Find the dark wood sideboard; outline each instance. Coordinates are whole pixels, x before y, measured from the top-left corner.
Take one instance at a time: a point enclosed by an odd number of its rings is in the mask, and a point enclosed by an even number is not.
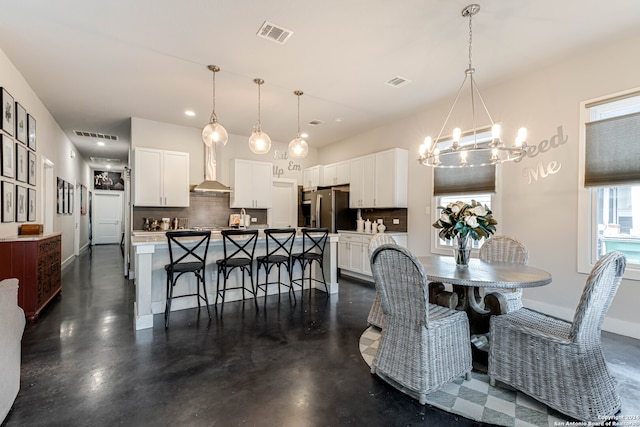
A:
[[[0,279],[15,278],[19,279],[18,304],[24,311],[27,319],[32,322],[37,320],[42,309],[62,290],[61,275],[61,236],[58,232],[53,234],[34,236],[21,236],[0,241]]]

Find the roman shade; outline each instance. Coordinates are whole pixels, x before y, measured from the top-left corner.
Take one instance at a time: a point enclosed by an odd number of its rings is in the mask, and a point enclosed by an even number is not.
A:
[[[459,168],[434,168],[434,196],[460,194],[495,193],[495,180],[496,168],[494,164],[490,166]]]
[[[585,170],[584,186],[588,187],[599,186],[612,186],[634,184],[640,183],[640,112],[586,123]]]

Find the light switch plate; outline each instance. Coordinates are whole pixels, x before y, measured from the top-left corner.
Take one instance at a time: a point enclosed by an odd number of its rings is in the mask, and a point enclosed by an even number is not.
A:
[[[394,225],[398,225],[400,224],[400,220],[398,219],[393,219],[393,223]]]

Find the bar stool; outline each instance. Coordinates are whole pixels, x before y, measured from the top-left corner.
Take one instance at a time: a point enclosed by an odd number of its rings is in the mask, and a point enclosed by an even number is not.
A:
[[[206,260],[210,239],[211,231],[168,231],[166,234],[168,242],[170,260],[170,264],[165,265],[164,268],[167,274],[166,289],[165,322],[165,328],[168,328],[171,309],[172,299],[190,296],[196,296],[198,304],[198,312],[200,312],[200,299],[204,300],[206,305],[209,318],[211,318],[206,288],[205,272]],[[197,292],[193,293],[174,296],[173,292],[179,278],[186,273],[194,273],[197,283]],[[200,285],[202,285],[203,294],[200,294]],[[202,246],[202,254],[197,253]],[[185,246],[189,243],[189,247]]]
[[[253,275],[253,265],[255,248],[258,236],[258,230],[222,230],[224,258],[216,261],[218,274],[217,281],[217,288],[215,304],[217,305],[219,296],[222,296],[221,315],[224,307],[225,294],[227,290],[242,289],[243,302],[245,299],[245,290],[253,294],[255,307],[257,311],[256,290],[254,286]],[[236,269],[240,269],[242,276],[242,286],[227,287],[227,281],[231,272]],[[245,273],[248,273],[251,283],[251,289],[247,289],[245,285]],[[223,289],[220,289],[220,277],[224,278]]]
[[[259,278],[261,266],[265,268],[265,281],[262,285],[257,278],[257,290],[264,289],[265,303],[266,306],[267,289],[269,284],[278,284],[278,293],[280,297],[280,287],[282,283],[289,288],[289,299],[293,293],[295,302],[295,293],[293,292],[292,275],[292,251],[296,233],[295,228],[286,228],[282,229],[265,229],[266,255],[257,257],[257,275]],[[278,275],[277,282],[269,282],[269,273],[274,266],[277,267]],[[281,281],[281,267],[283,266],[286,268],[289,280],[286,284]]]
[[[293,284],[299,282],[303,294],[304,284],[304,275],[306,268],[316,262],[319,264],[322,280],[312,277],[312,268],[309,268],[309,277],[308,275],[310,290],[313,281],[323,283],[327,294],[329,294],[323,267],[324,251],[328,235],[328,228],[302,228],[301,231],[303,235],[303,249],[301,253],[295,253],[292,255],[293,265],[298,261],[301,266],[301,275],[300,279],[291,280]]]

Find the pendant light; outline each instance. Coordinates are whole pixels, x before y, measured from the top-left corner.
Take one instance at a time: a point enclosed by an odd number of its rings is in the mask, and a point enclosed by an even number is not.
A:
[[[215,112],[215,74],[220,71],[220,67],[213,65],[208,65],[208,69],[213,73],[213,89],[212,93],[213,107],[209,123],[204,128],[202,132],[202,137],[204,144],[210,147],[213,146],[217,143],[221,143],[223,146],[227,144],[228,140],[228,134],[226,130],[218,121]]]
[[[252,152],[259,154],[265,154],[269,152],[271,145],[271,140],[269,136],[261,130],[260,113],[260,86],[264,83],[264,79],[257,78],[253,80],[258,86],[258,121],[249,139],[249,146]]]
[[[303,95],[303,92],[299,90],[292,92],[297,96],[298,100],[297,133],[297,137],[290,141],[288,148],[288,152],[290,157],[295,158],[303,158],[307,156],[308,152],[308,145],[306,141],[301,137],[300,130],[300,96]]]

